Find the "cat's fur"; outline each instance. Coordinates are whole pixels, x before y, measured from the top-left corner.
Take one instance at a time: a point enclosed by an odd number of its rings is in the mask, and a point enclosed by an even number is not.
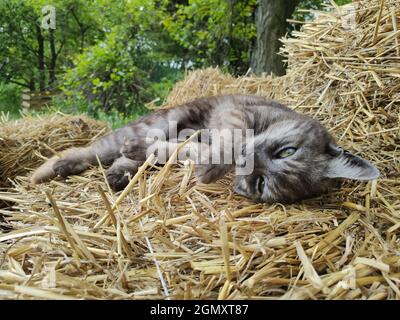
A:
[[[78,174],[97,163],[96,154],[105,166],[111,165],[107,172],[107,178],[110,185],[114,190],[122,190],[129,181],[126,172],[133,176],[146,158],[146,151],[149,146],[146,140],[148,132],[156,128],[165,133],[167,143],[176,137],[169,137],[169,129],[171,121],[176,121],[178,133],[183,129],[254,129],[254,137],[250,143],[254,148],[254,171],[247,175],[236,175],[234,190],[238,193],[258,201],[288,203],[315,196],[325,192],[335,178],[347,178],[361,180],[377,179],[379,171],[365,160],[338,147],[333,138],[319,122],[307,116],[297,113],[283,105],[257,96],[237,95],[225,95],[198,99],[192,102],[173,108],[159,110],[115,131],[85,148],[75,148],[68,150],[60,157],[54,157],[36,170],[32,177],[34,183],[45,182],[57,176],[66,177],[73,174]],[[197,164],[196,174],[200,182],[209,183],[222,177],[238,163],[231,164]],[[296,148],[295,154],[285,158],[277,158],[276,152],[288,147]],[[245,151],[250,141],[246,141],[241,147]],[[260,188],[260,177],[263,177],[264,188]]]

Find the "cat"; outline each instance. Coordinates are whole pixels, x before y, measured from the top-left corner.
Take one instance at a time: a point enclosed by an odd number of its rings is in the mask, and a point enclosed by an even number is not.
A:
[[[116,191],[122,190],[129,182],[129,175],[133,176],[146,159],[149,148],[155,145],[154,140],[148,139],[149,132],[156,130],[164,134],[164,140],[156,143],[163,143],[174,150],[180,143],[170,132],[171,123],[175,123],[178,134],[185,129],[198,130],[240,130],[252,130],[253,136],[239,143],[240,157],[235,156],[230,146],[220,144],[219,148],[213,148],[212,154],[228,149],[233,158],[231,162],[212,163],[200,160],[196,165],[195,174],[201,183],[210,183],[216,181],[233,169],[243,167],[251,154],[253,161],[253,170],[246,174],[236,174],[234,178],[234,192],[259,202],[274,203],[291,203],[317,196],[327,191],[338,178],[361,180],[372,180],[378,178],[379,172],[377,168],[362,158],[340,148],[326,128],[316,120],[292,110],[281,103],[256,96],[235,94],[206,97],[172,108],[157,110],[83,148],[72,148],[61,154],[50,159],[35,171],[31,181],[36,184],[48,181],[57,176],[64,177],[80,173],[90,167],[98,164],[96,155],[104,166],[110,166],[105,174],[112,189]],[[190,146],[202,146],[196,151],[203,150],[203,146],[213,146],[216,141],[214,136],[210,143],[197,138]],[[220,134],[221,141],[225,134]]]

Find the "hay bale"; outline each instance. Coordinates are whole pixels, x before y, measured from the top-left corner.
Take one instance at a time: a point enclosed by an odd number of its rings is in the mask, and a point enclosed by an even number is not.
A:
[[[327,12],[316,12],[317,17],[312,23],[304,25],[300,32],[294,32],[293,38],[285,39],[282,53],[287,57],[289,68],[284,83],[284,98],[294,109],[310,114],[323,122],[345,147],[354,149],[366,158],[378,164],[385,175],[392,178],[399,178],[400,152],[398,148],[400,141],[400,59],[400,8],[398,0],[363,0],[355,2],[343,8],[332,8]],[[343,25],[344,14],[354,11],[355,25]]]
[[[227,178],[209,185],[199,185],[192,174],[193,164],[185,163],[151,171],[140,170],[126,192],[115,195],[108,189],[102,169],[89,170],[81,176],[72,176],[64,182],[54,181],[44,186],[32,186],[27,177],[18,177],[14,191],[0,194],[0,199],[7,199],[16,203],[12,210],[0,210],[14,230],[0,235],[0,255],[4,258],[0,271],[0,294],[2,298],[109,299],[159,299],[170,297],[177,299],[264,299],[280,297],[302,299],[372,299],[399,298],[398,281],[400,274],[400,258],[398,249],[399,217],[392,205],[400,205],[389,198],[386,181],[346,188],[320,198],[289,206],[256,204],[231,192],[231,180]]]
[[[237,93],[248,94],[254,94],[273,99],[282,99],[281,78],[274,78],[269,76],[263,77],[253,77],[245,75],[241,77],[235,78],[228,74],[224,73],[219,68],[209,68],[205,69],[197,70],[188,73],[184,80],[177,83],[167,98],[163,107],[166,108],[189,102],[200,97],[222,94],[233,94]]]
[[[73,146],[83,146],[100,136],[104,134],[108,131],[107,125],[82,115],[78,116],[64,115],[57,114],[50,116],[41,116],[37,117],[27,116],[21,119],[14,121],[1,123],[0,128],[0,188],[10,186],[10,179],[14,179],[17,175],[22,175],[35,168],[39,165],[46,159],[61,151]]]
[[[188,80],[178,84],[168,100],[169,106],[204,95],[233,92],[258,93],[265,96],[274,95],[288,101],[293,107],[319,118],[345,143],[376,163],[384,173],[381,179],[367,183],[346,183],[343,188],[321,197],[288,206],[257,204],[232,193],[230,177],[209,185],[198,184],[193,175],[193,164],[187,162],[146,171],[147,163],[122,193],[114,194],[106,184],[103,169],[92,169],[81,175],[39,186],[32,186],[27,177],[17,177],[13,190],[0,194],[0,199],[15,202],[13,208],[0,210],[6,221],[15,230],[0,235],[0,298],[113,299],[191,298],[196,299],[267,299],[280,298],[303,299],[399,299],[400,255],[399,237],[400,233],[400,189],[397,133],[394,121],[399,119],[398,102],[399,75],[395,25],[389,23],[389,11],[381,1],[361,1],[362,7],[358,12],[359,30],[348,35],[341,30],[336,10],[324,14],[325,19],[305,25],[302,32],[296,34],[300,42],[286,43],[290,67],[288,75],[278,79],[243,77],[236,80],[215,70],[199,71],[188,75]],[[400,19],[399,12],[396,7],[392,21]],[[326,66],[343,66],[336,73]],[[330,51],[325,54],[334,41],[342,41]],[[374,44],[369,43],[372,30],[376,35]],[[393,52],[388,39],[393,40]],[[357,47],[351,45],[358,38]],[[329,56],[335,63],[329,64]]]

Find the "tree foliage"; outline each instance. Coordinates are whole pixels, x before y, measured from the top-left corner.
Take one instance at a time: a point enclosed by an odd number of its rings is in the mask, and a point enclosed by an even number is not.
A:
[[[85,47],[92,45],[99,39],[103,37],[103,33],[101,29],[101,7],[88,8],[88,1],[80,0],[58,0],[51,2],[56,10],[56,29],[46,29],[41,27],[43,16],[42,8],[49,3],[43,0],[1,0],[0,5],[0,67],[0,80],[17,83],[32,90],[42,90],[54,88],[57,76],[61,71],[60,65],[71,65],[71,56]]]
[[[204,0],[191,0],[186,4],[176,4],[174,13],[166,17],[163,21],[165,27],[176,42],[186,49],[187,60],[197,67],[208,65],[222,66],[234,73],[242,73],[247,71],[250,57],[251,46],[256,34],[254,19],[254,11],[256,4],[256,0],[236,1]]]
[[[72,68],[66,68],[61,88],[67,96],[87,102],[87,106],[92,113],[99,108],[107,112],[113,109],[127,116],[130,112],[145,112],[144,103],[150,101],[163,91],[163,86],[156,85],[159,81],[169,84],[176,75],[177,70],[169,66],[174,57],[173,51],[170,47],[169,35],[162,28],[160,21],[164,16],[162,2],[150,1],[117,1],[124,10],[118,13],[118,24],[112,23],[115,21],[106,22],[104,30],[106,34],[103,39],[74,57]]]
[[[70,106],[80,111],[87,110],[94,114],[100,112],[117,112],[126,115],[143,112],[145,103],[164,96],[174,82],[186,69],[213,66],[218,66],[234,74],[242,74],[248,71],[252,51],[256,37],[255,12],[258,4],[257,0],[55,0],[50,3],[56,8],[56,29],[45,29],[41,27],[44,6],[49,4],[48,0],[1,0],[0,5],[0,83],[12,83],[34,90],[61,90],[62,94],[57,103]],[[328,0],[301,0],[299,7],[320,9]],[[298,12],[294,18],[308,18]],[[341,4],[350,0],[337,0]]]

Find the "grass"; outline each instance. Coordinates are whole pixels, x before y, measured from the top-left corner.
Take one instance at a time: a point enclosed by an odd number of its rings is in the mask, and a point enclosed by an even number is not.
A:
[[[9,120],[14,120],[20,118],[23,114],[38,115],[51,114],[57,112],[74,115],[84,114],[101,121],[107,122],[112,129],[119,128],[136,119],[146,112],[143,112],[144,108],[138,108],[138,111],[133,111],[130,115],[125,115],[114,109],[108,112],[101,110],[92,111],[84,105],[79,105],[76,101],[59,99],[55,98],[50,106],[44,107],[39,110],[33,110],[29,111],[21,109],[21,90],[16,86],[8,84],[0,84],[0,116],[3,115],[3,118]]]

